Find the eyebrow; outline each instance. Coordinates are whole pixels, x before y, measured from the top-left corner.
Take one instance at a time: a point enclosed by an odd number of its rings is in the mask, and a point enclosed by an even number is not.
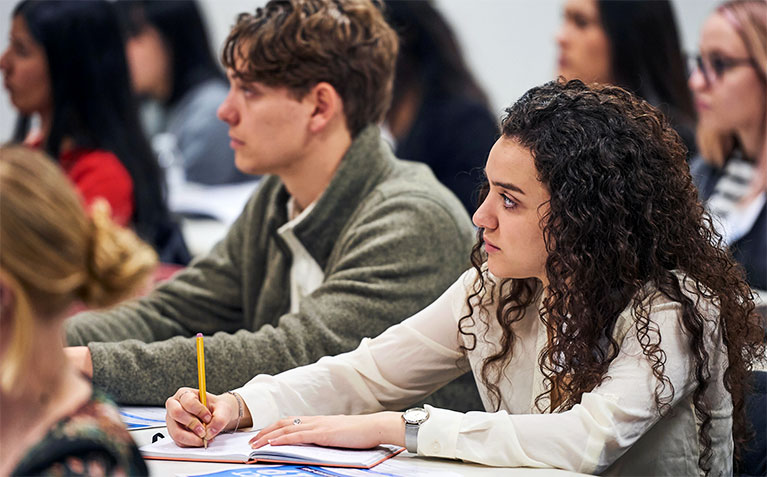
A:
[[[497,187],[499,187],[517,192],[525,196],[525,192],[518,187],[513,184],[509,183],[490,181],[491,184]]]

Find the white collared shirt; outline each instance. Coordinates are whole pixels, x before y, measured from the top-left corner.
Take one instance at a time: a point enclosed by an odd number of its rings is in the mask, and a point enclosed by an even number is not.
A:
[[[515,339],[512,357],[496,383],[501,394],[500,410],[494,413],[488,388],[481,380],[477,385],[487,412],[462,413],[427,406],[431,416],[420,428],[417,441],[419,455],[465,460],[495,466],[524,467],[556,467],[580,472],[625,475],[698,475],[698,422],[691,397],[696,385],[686,332],[680,326],[681,305],[659,294],[653,296],[650,318],[663,338],[659,346],[665,355],[665,373],[675,392],[667,414],[659,416],[654,396],[657,383],[650,362],[642,352],[630,306],[620,314],[612,335],[619,344],[619,354],[610,364],[604,381],[590,392],[584,393],[579,404],[566,411],[554,413],[536,408],[535,400],[546,388],[538,360],[547,339],[547,332],[539,317],[538,302],[528,306],[522,319],[514,324]],[[498,350],[502,331],[490,307],[488,320],[475,312],[466,330],[477,337],[475,349],[465,352],[460,346],[471,346],[471,339],[458,333],[458,322],[467,312],[466,299],[471,293],[476,272],[471,269],[430,306],[375,338],[363,340],[356,350],[272,376],[259,375],[238,390],[254,418],[254,427],[263,427],[285,416],[308,415],[359,414],[406,408],[462,374],[467,365],[480,377],[483,360]],[[704,398],[711,414],[712,475],[732,474],[732,401],[722,382],[728,359],[717,328],[706,331],[711,381]],[[711,326],[717,319],[717,311],[704,300],[700,301],[701,311]],[[680,277],[685,293],[690,294],[691,287]],[[662,396],[668,397],[668,386]]]
[[[317,202],[312,203],[298,214],[296,210],[295,200],[291,197],[287,203],[287,209],[289,221],[281,226],[277,231],[289,247],[292,255],[292,263],[290,271],[290,313],[295,313],[299,311],[301,299],[315,291],[322,283],[324,279],[324,273],[322,269],[294,234],[295,227],[309,215]]]

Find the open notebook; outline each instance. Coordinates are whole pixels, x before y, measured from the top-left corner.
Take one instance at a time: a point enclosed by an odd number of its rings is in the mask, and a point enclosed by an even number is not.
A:
[[[379,446],[375,448],[364,450],[323,447],[311,445],[295,445],[273,446],[267,445],[259,449],[252,450],[248,442],[258,431],[218,435],[206,448],[183,448],[178,446],[170,439],[164,439],[139,448],[145,459],[247,463],[273,463],[315,465],[337,467],[369,468],[405,450],[397,446]]]

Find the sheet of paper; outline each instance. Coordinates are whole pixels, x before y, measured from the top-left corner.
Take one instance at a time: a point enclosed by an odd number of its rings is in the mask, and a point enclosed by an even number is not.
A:
[[[183,214],[198,215],[213,218],[229,226],[238,217],[247,201],[260,183],[260,179],[242,183],[213,186],[208,186],[200,184],[188,183],[169,188],[169,208],[174,212]]]
[[[133,430],[157,427],[164,427],[166,424],[166,411],[164,407],[129,406],[119,407],[119,411],[121,419],[129,430]]]
[[[329,465],[371,466],[392,454],[402,450],[396,446],[381,446],[375,449],[365,450],[333,448],[310,445],[301,445],[265,446],[256,450],[252,450],[248,442],[258,431],[227,434],[221,434],[208,443],[208,449],[198,448],[185,448],[177,446],[171,439],[164,439],[141,447],[140,450],[145,457],[176,458],[187,460],[234,460],[246,462],[249,456],[255,456],[257,461],[265,459],[293,463],[321,463]]]
[[[191,460],[198,460],[201,456],[206,458],[215,459],[221,459],[229,457],[235,457],[245,462],[252,449],[248,443],[249,439],[255,435],[255,432],[238,432],[229,434],[219,434],[216,438],[209,442],[207,449],[199,448],[184,448],[177,446],[172,439],[166,438],[140,448],[141,453],[150,453],[155,456],[172,456],[182,458],[187,457]]]

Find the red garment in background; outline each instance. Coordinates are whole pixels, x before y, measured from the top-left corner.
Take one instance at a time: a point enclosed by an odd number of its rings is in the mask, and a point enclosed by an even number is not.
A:
[[[61,154],[59,161],[66,174],[75,185],[88,207],[98,197],[104,198],[111,207],[113,220],[122,227],[129,224],[134,211],[133,183],[129,173],[116,156],[110,152],[96,149],[75,148]]]

